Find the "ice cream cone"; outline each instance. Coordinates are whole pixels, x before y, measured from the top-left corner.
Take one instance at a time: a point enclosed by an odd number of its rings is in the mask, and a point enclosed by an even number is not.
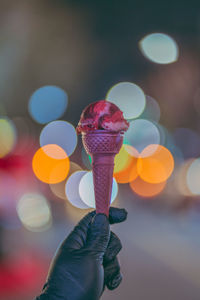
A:
[[[92,170],[93,174],[94,188],[96,207],[96,213],[105,213],[108,217],[112,190],[112,189],[114,162],[115,155],[119,152],[123,142],[123,133],[119,132],[115,132],[104,130],[97,130],[84,133],[82,133],[82,139],[84,147],[87,153],[92,156]]]

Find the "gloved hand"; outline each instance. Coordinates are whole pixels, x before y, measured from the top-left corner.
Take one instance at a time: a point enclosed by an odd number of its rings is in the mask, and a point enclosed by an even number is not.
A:
[[[127,213],[124,209],[110,208],[109,219],[103,214],[96,214],[95,211],[88,214],[82,219],[67,238],[63,242],[59,248],[51,264],[47,280],[42,293],[36,300],[95,300],[99,299],[106,285],[111,290],[117,288],[122,279],[120,268],[117,256],[122,247],[120,240],[113,232],[110,232],[110,224],[123,222],[127,218]]]

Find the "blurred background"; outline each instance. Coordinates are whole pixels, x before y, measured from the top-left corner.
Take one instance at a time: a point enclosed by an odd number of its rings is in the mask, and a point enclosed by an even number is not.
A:
[[[56,249],[80,218],[94,208],[94,200],[91,169],[91,159],[83,149],[81,139],[75,132],[81,113],[85,106],[97,100],[106,99],[118,105],[123,111],[125,117],[130,123],[122,148],[115,160],[112,201],[114,206],[126,208],[129,213],[127,222],[112,227],[122,241],[123,249],[120,254],[121,267],[124,277],[121,286],[115,291],[106,291],[101,299],[117,299],[192,300],[199,300],[200,286],[200,80],[200,6],[197,1],[170,2],[101,0],[46,0],[24,1],[0,0],[0,295],[3,300],[27,300],[39,295],[45,280],[50,261]]]

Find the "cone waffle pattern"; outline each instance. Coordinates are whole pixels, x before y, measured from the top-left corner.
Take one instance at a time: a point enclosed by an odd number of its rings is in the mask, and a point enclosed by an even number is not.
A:
[[[123,135],[119,133],[114,133],[102,131],[95,131],[95,132],[82,135],[82,139],[84,147],[87,153],[92,156],[92,166],[94,186],[96,209],[96,213],[105,213],[108,217],[112,190],[113,175],[114,163],[114,157],[119,151],[122,145],[123,141]]]
[[[123,139],[122,135],[121,134],[117,134],[109,133],[111,134],[105,133],[100,134],[99,131],[96,135],[95,133],[91,134],[89,133],[82,136],[82,138],[83,144],[85,149],[88,154],[101,153],[118,153],[122,145]]]
[[[109,213],[109,209],[111,197],[112,190],[113,174],[113,170],[114,164],[101,164],[103,165],[97,164],[98,165],[93,164],[93,178],[95,190],[95,194],[96,210],[97,213],[105,213],[107,216]]]

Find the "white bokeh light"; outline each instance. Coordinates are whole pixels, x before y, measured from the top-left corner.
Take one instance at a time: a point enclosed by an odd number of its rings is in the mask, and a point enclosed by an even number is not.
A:
[[[178,46],[174,39],[167,35],[162,33],[153,33],[146,36],[141,40],[140,39],[139,46],[141,51],[145,57],[154,62],[160,64],[168,64],[177,61],[178,57]]]
[[[95,208],[95,201],[94,188],[92,171],[88,172],[81,178],[79,186],[79,193],[82,200],[82,201],[90,207]],[[114,201],[117,196],[118,190],[118,185],[115,179],[113,177],[113,182],[111,198],[111,203]]]
[[[142,113],[145,107],[146,101],[145,96],[141,88],[137,85],[133,83],[129,82],[120,82],[112,87],[107,94],[106,99],[107,100],[114,103],[115,104],[122,110],[125,119],[131,119],[139,117]]]
[[[187,185],[188,188],[193,195],[200,195],[200,158],[196,159],[195,159],[191,164],[188,169],[186,177]]]
[[[24,195],[23,195],[20,199],[17,205],[17,211],[19,218],[24,226],[25,227],[29,230],[38,232],[46,230],[50,227],[52,219],[50,207],[45,197],[42,195],[35,193],[29,193]]]
[[[87,172],[88,171],[77,171],[72,174],[67,181],[65,187],[65,193],[67,198],[72,205],[81,209],[87,209],[89,208],[82,200],[79,193],[79,187],[80,181],[82,178]]]

